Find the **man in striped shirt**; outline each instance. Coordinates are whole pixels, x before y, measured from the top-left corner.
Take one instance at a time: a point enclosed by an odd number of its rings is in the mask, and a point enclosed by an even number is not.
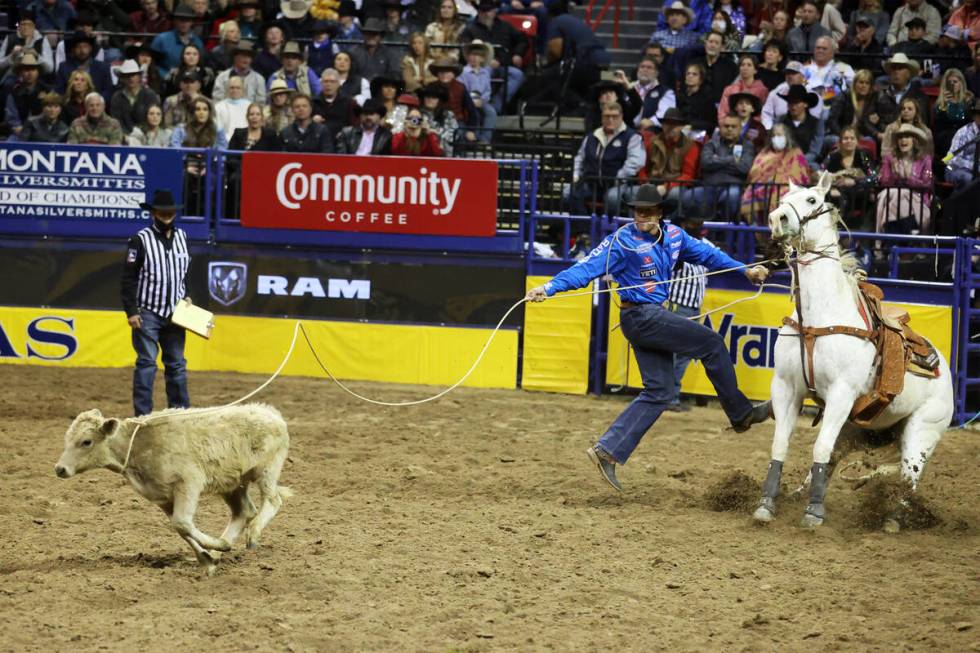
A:
[[[185,231],[173,226],[179,208],[169,190],[157,190],[150,201],[139,205],[151,213],[152,223],[130,239],[122,277],[122,301],[132,333],[132,343],[137,355],[133,381],[133,405],[137,417],[153,411],[153,388],[158,350],[162,350],[168,408],[189,407],[184,353],[185,331],[170,321],[176,303],[186,295],[185,279],[190,259]]]
[[[697,263],[684,262],[679,266],[674,268],[670,289],[668,308],[676,314],[687,319],[699,314],[703,302],[707,279],[708,267]],[[672,402],[665,409],[674,412],[687,412],[691,408],[680,401],[682,379],[691,359],[688,355],[674,353],[674,394]],[[692,217],[684,217],[678,223],[691,237],[711,247],[715,246],[706,238],[702,237],[703,220]]]

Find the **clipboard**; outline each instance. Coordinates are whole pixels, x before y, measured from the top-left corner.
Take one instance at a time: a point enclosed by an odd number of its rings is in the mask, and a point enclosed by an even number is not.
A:
[[[192,304],[186,298],[178,301],[171,317],[171,322],[208,340],[214,327],[214,314]]]

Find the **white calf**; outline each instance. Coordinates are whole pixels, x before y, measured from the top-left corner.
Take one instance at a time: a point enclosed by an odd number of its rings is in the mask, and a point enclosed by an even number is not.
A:
[[[63,479],[91,469],[104,468],[123,474],[137,492],[160,507],[170,518],[173,527],[194,550],[199,562],[210,573],[217,557],[209,551],[228,551],[244,529],[248,548],[256,547],[261,532],[291,493],[287,488],[277,486],[280,472],[288,453],[289,437],[285,421],[276,409],[263,404],[248,404],[224,409],[172,409],[153,413],[138,420],[106,418],[96,409],[81,413],[72,423],[65,436],[65,448],[55,468],[56,474]],[[219,539],[198,530],[193,521],[201,493],[222,495],[231,510],[231,519]],[[254,482],[262,502],[258,511],[248,497],[248,488]],[[144,423],[132,438],[140,421]]]

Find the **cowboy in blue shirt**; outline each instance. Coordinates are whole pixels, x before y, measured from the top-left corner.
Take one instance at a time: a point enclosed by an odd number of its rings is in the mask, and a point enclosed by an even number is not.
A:
[[[527,296],[528,301],[542,301],[559,292],[585,287],[594,279],[609,273],[623,289],[618,291],[621,302],[621,324],[623,333],[632,345],[645,387],[587,453],[607,482],[617,490],[622,489],[615,475],[615,465],[625,463],[642,438],[673,399],[673,355],[677,354],[701,360],[735,432],[742,432],[769,417],[769,402],[753,406],[739,389],[727,346],[718,333],[699,323],[671,312],[663,306],[668,297],[671,271],[678,262],[698,263],[712,270],[740,269],[752,283],[762,283],[769,273],[761,266],[749,268],[726,254],[693,238],[680,228],[669,223],[661,226],[661,197],[655,186],[648,184],[639,188],[633,203],[634,223],[623,227],[604,239],[586,258],[560,273],[549,282],[530,291]]]

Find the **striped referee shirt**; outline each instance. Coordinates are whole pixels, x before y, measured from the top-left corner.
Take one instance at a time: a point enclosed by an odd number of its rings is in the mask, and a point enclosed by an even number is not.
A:
[[[709,271],[706,266],[684,262],[681,266],[675,268],[671,279],[669,300],[670,304],[679,305],[699,311],[703,302],[707,279],[704,275]],[[701,242],[712,247],[716,247],[707,239],[702,237]]]
[[[189,266],[190,258],[185,232],[173,226],[170,238],[165,237],[154,224],[141,230],[129,240],[122,280],[122,303],[128,317],[137,314],[142,310],[149,311],[163,318],[170,318],[176,303],[186,295],[185,277]]]

